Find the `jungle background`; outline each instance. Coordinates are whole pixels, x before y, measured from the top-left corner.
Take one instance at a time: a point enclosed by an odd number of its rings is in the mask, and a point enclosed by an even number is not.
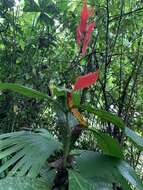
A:
[[[86,55],[81,57],[79,53],[79,49],[76,43],[76,36],[75,32],[79,21],[82,2],[77,0],[34,0],[0,0],[0,82],[4,82],[17,83],[32,88],[50,95],[50,88],[55,85],[60,88],[65,87],[70,87],[78,76],[100,69],[100,77],[96,84],[82,91],[81,101],[90,103],[95,108],[109,111],[122,118],[126,126],[133,130],[141,136],[143,135],[143,0],[88,0],[88,5],[94,7],[94,14],[93,18],[96,24]],[[56,128],[56,115],[49,107],[46,102],[37,100],[20,95],[11,91],[0,91],[0,134],[23,130],[28,130],[38,128],[45,128],[52,132],[54,135],[58,136]],[[111,124],[102,121],[98,118],[86,112],[86,118],[90,119],[90,125],[107,133],[114,137],[124,145],[124,152],[125,158],[136,171],[143,181],[143,152],[134,146],[133,143],[126,138],[122,139],[122,132]],[[76,146],[82,149],[93,150],[98,150],[95,140],[89,132],[84,132]]]

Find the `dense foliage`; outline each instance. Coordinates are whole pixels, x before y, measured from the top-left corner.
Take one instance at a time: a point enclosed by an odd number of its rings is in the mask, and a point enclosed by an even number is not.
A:
[[[0,168],[0,190],[13,189],[24,190],[35,189],[43,190],[47,189],[94,190],[120,190],[143,189],[143,109],[143,31],[142,27],[143,19],[143,2],[136,0],[87,0],[88,7],[86,11],[86,1],[64,0],[0,0],[0,106],[0,157],[1,161]],[[86,23],[82,22],[87,13]]]

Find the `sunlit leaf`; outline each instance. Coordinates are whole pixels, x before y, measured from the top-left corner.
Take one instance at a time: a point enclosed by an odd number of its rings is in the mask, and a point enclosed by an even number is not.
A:
[[[128,137],[137,145],[139,149],[143,150],[143,137],[139,136],[137,133],[130,129],[131,128],[126,127],[125,129],[125,133],[127,137]]]

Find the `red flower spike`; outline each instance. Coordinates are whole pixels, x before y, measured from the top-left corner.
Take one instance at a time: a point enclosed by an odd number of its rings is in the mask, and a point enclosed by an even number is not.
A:
[[[84,36],[84,34],[86,31],[88,16],[89,13],[88,12],[87,3],[86,5],[86,0],[83,0],[83,4],[81,12],[80,24],[78,26],[76,30],[76,37],[77,43],[80,47],[80,44]]]
[[[87,26],[87,32],[86,33],[83,41],[82,54],[83,56],[86,52],[87,46],[90,40],[91,34],[94,29],[95,25],[95,22],[91,23]]]
[[[87,8],[87,5],[86,0],[83,0],[83,3],[81,13],[80,23],[77,27],[76,32],[76,40],[78,45],[82,44],[82,55],[84,55],[86,51],[88,43],[89,43],[90,39],[91,33],[93,30],[95,26],[95,22],[92,23],[88,25],[87,22],[89,17],[93,15],[93,8]]]
[[[86,32],[86,28],[87,22],[89,16],[89,12],[87,7],[86,0],[83,0],[83,4],[81,13],[80,26],[79,24],[80,30],[80,32]]]
[[[77,90],[87,88],[93,84],[96,83],[96,82],[99,77],[99,70],[95,71],[97,72],[90,73],[83,76],[80,76],[77,80],[74,86],[74,90]]]

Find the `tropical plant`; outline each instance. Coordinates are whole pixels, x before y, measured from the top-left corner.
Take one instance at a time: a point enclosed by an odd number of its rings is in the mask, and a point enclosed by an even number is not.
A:
[[[0,169],[0,173],[7,176],[6,179],[1,180],[1,189],[5,189],[9,187],[20,189],[18,188],[29,189],[26,187],[32,183],[34,189],[39,183],[43,183],[43,187],[50,188],[67,189],[67,185],[71,189],[111,189],[117,186],[123,189],[131,189],[134,187],[140,190],[143,188],[143,184],[134,170],[124,159],[124,149],[116,139],[105,133],[90,127],[90,123],[85,125],[81,122],[82,118],[78,121],[79,115],[75,112],[76,115],[72,114],[72,110],[67,104],[69,91],[56,88],[55,93],[53,98],[48,96],[45,94],[19,85],[0,83],[0,90],[9,89],[15,91],[27,96],[45,100],[51,103],[52,107],[56,109],[59,120],[59,125],[57,128],[61,137],[61,141],[58,140],[45,129],[38,129],[35,131],[22,131],[0,135],[0,157],[3,163]],[[117,128],[121,129],[125,136],[126,136],[132,140],[138,148],[143,149],[143,139],[130,129],[126,127],[121,119],[109,112],[101,110],[96,110],[92,107],[88,105],[80,105],[79,109],[86,111],[95,115],[106,122],[114,124]],[[85,130],[89,131],[93,134],[99,148],[103,152],[99,152],[75,149],[75,144],[81,134]],[[33,182],[36,177],[41,178],[47,182],[44,183],[39,181]],[[25,180],[25,187],[23,188],[22,184]],[[18,178],[23,175],[23,178]],[[55,95],[57,100],[54,99]],[[31,182],[30,179],[34,180]],[[76,109],[78,108],[71,108]]]
[[[1,161],[0,172],[1,177],[0,184],[0,190],[10,189],[27,190],[37,189],[42,190],[48,189],[93,190],[130,190],[134,189],[143,190],[143,183],[139,176],[131,165],[127,158],[127,149],[133,145],[140,153],[143,149],[143,138],[136,132],[130,128],[128,119],[129,115],[123,114],[126,111],[131,111],[129,104],[131,100],[124,106],[128,86],[132,78],[133,72],[139,73],[138,69],[141,64],[135,63],[133,70],[130,66],[128,73],[131,69],[131,76],[123,79],[127,81],[122,90],[122,77],[120,77],[120,92],[119,101],[115,108],[115,113],[112,113],[110,107],[113,103],[107,95],[107,78],[108,66],[110,63],[113,55],[108,54],[109,48],[109,6],[111,2],[107,2],[106,38],[105,63],[104,73],[102,75],[102,67],[99,72],[99,66],[97,63],[95,68],[91,67],[92,59],[92,55],[96,56],[95,44],[93,44],[93,48],[89,48],[92,53],[87,54],[88,47],[95,24],[93,20],[89,25],[88,20],[93,18],[94,9],[87,6],[86,0],[83,0],[80,22],[76,30],[78,49],[78,55],[68,68],[70,70],[79,64],[79,62],[90,61],[87,66],[83,75],[77,77],[76,82],[71,86],[75,77],[70,83],[65,77],[64,81],[66,88],[60,88],[55,85],[49,87],[42,94],[41,89],[37,90],[17,84],[14,79],[10,84],[11,79],[15,78],[13,75],[8,78],[7,82],[1,82],[0,87],[1,93],[12,91],[33,99],[39,100],[43,106],[47,104],[54,114],[55,112],[56,123],[55,132],[51,133],[48,129],[39,128],[35,129],[20,130],[16,132],[6,133],[0,135],[0,157]],[[49,3],[45,0],[41,1],[25,0],[24,12],[36,12],[32,30],[35,26],[39,29],[35,35],[36,37],[26,44],[24,44],[24,55],[28,54],[28,60],[34,56],[38,58],[47,52],[36,54],[39,49],[47,48],[52,55],[55,44],[54,36],[48,33],[48,40],[45,36],[44,29],[45,23],[50,25],[47,29],[53,31],[53,19],[61,20],[63,15],[60,15],[60,10],[66,10],[66,5],[57,9],[53,0]],[[103,93],[104,100],[100,109],[92,101],[95,93],[88,103],[84,100],[88,90],[94,90],[91,86],[98,81],[100,82]],[[81,148],[80,139],[87,137],[92,136],[93,141],[96,145],[95,149],[89,146],[85,149]],[[2,1],[1,6],[7,12],[3,12],[5,19],[12,18],[12,14],[8,17],[8,12],[14,5],[13,1]],[[121,12],[117,17],[119,21],[117,28],[118,32],[113,45],[113,50],[115,47],[120,27],[120,24],[123,12],[123,3],[122,1]],[[105,9],[102,2],[99,10],[103,13]],[[21,50],[14,42],[13,50]],[[16,61],[16,51],[13,55],[11,62]],[[57,57],[60,58],[62,50],[59,48]],[[99,43],[97,48],[102,49],[104,46]],[[12,75],[18,68],[13,69],[11,65]],[[35,80],[33,87],[37,86],[38,80]],[[99,77],[99,73],[103,76],[103,82]],[[39,37],[41,27],[43,34]],[[115,99],[117,94],[115,89],[114,93]],[[61,69],[64,74],[68,71]],[[12,21],[8,32],[11,32],[11,27]],[[18,24],[13,26],[13,28],[18,27]],[[15,97],[15,94],[10,95],[10,97]],[[51,8],[55,10],[53,15]],[[9,51],[7,45],[5,51]],[[115,75],[110,78],[114,80]],[[3,70],[6,71],[6,64]],[[114,68],[110,68],[113,73]],[[97,92],[99,97],[101,92]],[[38,48],[36,45],[38,40]],[[1,81],[5,81],[6,77]],[[67,15],[68,19],[71,16]]]

